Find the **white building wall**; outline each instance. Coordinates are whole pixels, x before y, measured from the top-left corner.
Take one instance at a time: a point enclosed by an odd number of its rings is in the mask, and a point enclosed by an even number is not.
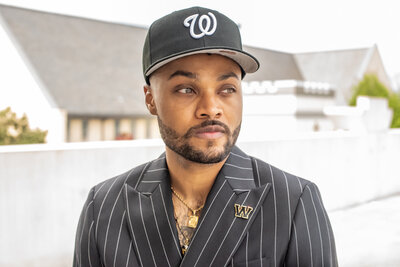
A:
[[[103,126],[104,140],[108,141],[109,140],[115,140],[116,135],[115,137],[116,132],[115,127],[115,120],[113,119],[107,119],[103,121]]]
[[[87,137],[87,141],[98,141],[102,140],[102,120],[98,119],[91,119],[89,120],[88,121],[88,128]]]
[[[71,119],[69,122],[69,142],[81,142],[83,138],[82,120],[80,119]]]
[[[66,116],[65,111],[61,110],[51,103],[52,101],[45,93],[41,87],[38,77],[34,77],[34,75],[29,68],[30,65],[24,57],[22,52],[17,50],[18,47],[6,30],[5,25],[0,15],[0,111],[9,106],[20,116],[25,113],[27,115],[31,128],[39,128],[43,130],[48,130],[47,143],[57,143],[65,141],[66,121]]]
[[[147,138],[147,120],[143,118],[139,118],[134,121],[134,129],[133,138],[136,139],[143,139]]]
[[[119,130],[120,134],[132,134],[132,119],[121,119],[120,122],[120,128]]]
[[[157,138],[161,138],[160,132],[159,129],[158,122],[156,118],[157,117],[153,117],[153,118],[149,120],[149,135],[148,133],[150,139]]]

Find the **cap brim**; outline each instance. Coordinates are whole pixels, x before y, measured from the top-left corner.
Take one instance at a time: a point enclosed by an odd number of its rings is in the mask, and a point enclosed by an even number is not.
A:
[[[235,50],[231,48],[209,48],[205,49],[199,49],[186,51],[182,53],[171,55],[170,57],[164,58],[155,63],[148,68],[145,73],[145,76],[148,77],[156,70],[170,62],[183,57],[191,55],[204,53],[217,54],[227,57],[235,61],[242,68],[245,73],[253,73],[258,70],[259,66],[258,60],[253,56],[243,51]]]

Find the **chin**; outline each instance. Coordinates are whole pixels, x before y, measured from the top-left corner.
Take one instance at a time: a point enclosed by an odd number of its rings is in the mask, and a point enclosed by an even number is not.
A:
[[[222,144],[215,144],[215,142],[210,141],[205,144],[205,146],[186,145],[181,147],[176,152],[186,159],[193,162],[204,164],[213,164],[221,162],[226,159],[230,152],[231,148],[232,147],[228,145],[229,141]]]

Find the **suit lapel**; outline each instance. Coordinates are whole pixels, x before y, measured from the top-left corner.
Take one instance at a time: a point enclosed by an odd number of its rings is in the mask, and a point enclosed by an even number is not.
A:
[[[187,252],[182,262],[181,266],[224,266],[230,260],[257,214],[271,186],[270,184],[266,184],[260,187],[256,187],[254,181],[251,161],[249,157],[237,148],[235,146],[217,177],[212,189],[209,194],[200,218],[198,227]],[[253,208],[248,218],[243,218],[235,217],[235,203],[241,207],[247,206]]]
[[[141,174],[139,180],[134,179],[126,183],[124,196],[127,213],[127,221],[132,240],[138,259],[142,266],[178,266],[182,258],[180,251],[173,212],[173,207],[171,198],[170,181],[164,154],[160,158],[146,165]]]

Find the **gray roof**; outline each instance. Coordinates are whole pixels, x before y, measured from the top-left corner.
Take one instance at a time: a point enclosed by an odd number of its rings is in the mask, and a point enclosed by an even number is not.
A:
[[[65,109],[69,115],[84,116],[138,116],[149,115],[144,103],[142,67],[141,60],[142,48],[147,29],[143,27],[98,21],[94,20],[0,5],[0,14],[5,22],[9,33],[11,33],[31,66],[35,76],[39,78],[46,95],[50,96],[58,107]],[[281,80],[288,79],[327,82],[335,86],[338,90],[337,98],[341,104],[349,98],[351,86],[359,80],[365,72],[377,72],[378,76],[386,85],[391,86],[376,47],[360,49],[292,54],[244,45],[245,50],[257,57],[261,66],[256,73],[246,75],[245,81]]]
[[[275,80],[284,80],[286,79],[303,80],[303,78],[300,72],[296,62],[292,54],[288,53],[280,52],[262,48],[258,48],[249,46],[244,46],[243,49],[253,55],[259,60],[260,64],[260,69],[255,73],[246,75],[244,81],[252,81]]]
[[[365,73],[372,72],[376,73],[382,82],[390,87],[389,79],[385,71],[376,46],[367,48],[317,52],[294,54],[294,57],[301,71],[304,80],[311,81],[327,82],[334,86],[337,89],[338,101],[343,103],[350,98],[351,94],[350,88],[354,86],[362,78]]]
[[[143,86],[144,80],[142,75],[141,52],[143,43],[147,29],[139,27],[110,23],[69,16],[48,13],[0,5],[0,13],[13,36],[17,41],[25,56],[29,61],[41,82],[58,107],[65,109],[70,115],[105,116],[123,116],[148,115],[144,102]]]

